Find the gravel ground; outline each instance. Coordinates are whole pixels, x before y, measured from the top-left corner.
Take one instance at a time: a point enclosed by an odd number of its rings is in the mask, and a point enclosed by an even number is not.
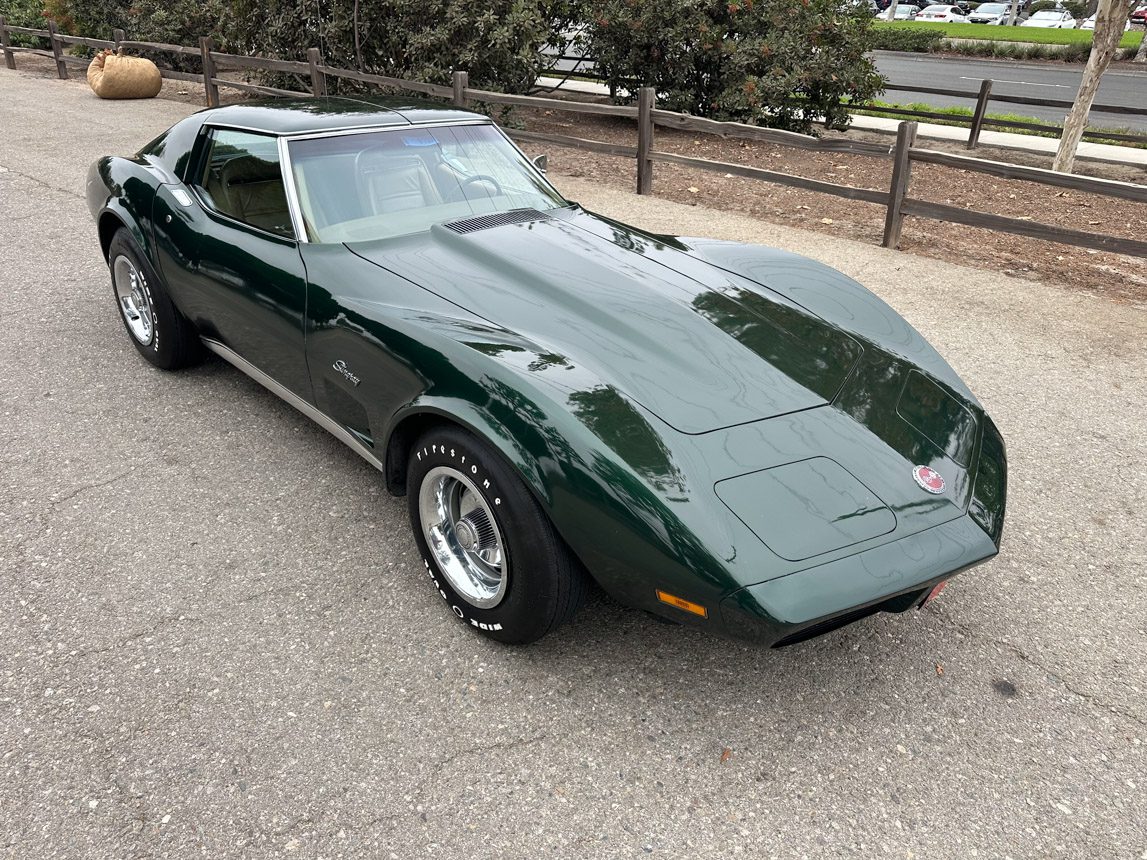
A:
[[[1147,312],[1101,298],[714,210],[634,196],[588,181],[557,177],[562,189],[588,206],[656,230],[772,243],[819,258],[856,276],[897,307],[937,345],[985,402],[1010,442],[1011,504],[1003,554],[961,578],[927,611],[871,619],[794,648],[770,652],[658,624],[599,597],[568,627],[526,650],[489,645],[453,621],[420,576],[402,502],[386,496],[377,474],[319,429],[220,362],[172,376],[145,367],[122,332],[81,192],[85,167],[102,152],[129,153],[190,109],[174,102],[100,103],[81,87],[0,69],[0,613],[0,855],[15,858],[664,857],[1147,858],[1147,627],[1143,511],[1147,505]]]

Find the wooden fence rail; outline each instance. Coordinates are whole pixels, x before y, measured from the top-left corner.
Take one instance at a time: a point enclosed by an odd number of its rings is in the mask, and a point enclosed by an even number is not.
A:
[[[201,74],[161,68],[164,78],[203,83],[207,105],[218,106],[220,86],[271,96],[325,96],[329,79],[343,79],[448,100],[456,106],[504,105],[634,120],[636,127],[636,146],[552,133],[507,128],[508,135],[521,142],[545,143],[636,160],[636,193],[652,194],[655,164],[664,163],[735,175],[882,206],[886,213],[883,245],[897,248],[906,215],[944,221],[1094,249],[1147,257],[1147,241],[1112,236],[961,208],[910,196],[913,163],[925,163],[1147,204],[1147,185],[1091,178],[916,147],[917,122],[901,122],[895,144],[821,138],[734,122],[725,122],[657,109],[654,90],[642,87],[636,107],[496,92],[470,87],[466,71],[454,71],[450,86],[383,76],[326,65],[318,48],[309,49],[305,62],[216,52],[211,37],[201,37],[198,48],[127,40],[124,31],[116,31],[114,42],[63,35],[52,25],[46,30],[9,26],[0,16],[0,46],[7,68],[15,69],[15,53],[32,53],[54,60],[60,78],[68,77],[67,64],[86,64],[87,60],[62,53],[63,45],[106,46],[200,58]],[[887,190],[854,187],[755,167],[687,156],[655,149],[656,128],[660,127],[753,141],[817,152],[854,155],[892,160],[891,183]],[[282,73],[309,81],[309,90],[291,90],[219,77],[220,69]],[[990,80],[975,94],[913,86],[914,90],[977,97],[969,143],[973,147],[982,127],[994,123],[985,117],[988,100],[1017,101],[1019,97],[992,96]],[[11,34],[47,40],[50,50],[11,45]],[[1055,100],[1028,100],[1017,103],[1054,104]]]

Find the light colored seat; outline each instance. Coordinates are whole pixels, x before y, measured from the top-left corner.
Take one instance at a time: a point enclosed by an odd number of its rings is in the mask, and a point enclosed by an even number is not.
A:
[[[290,217],[281,172],[277,163],[269,162],[250,156],[242,156],[230,160],[223,167],[220,174],[222,199],[216,197],[215,201],[221,211],[244,222],[268,231],[291,235]]]
[[[443,201],[422,159],[415,156],[385,155],[361,153],[358,160],[358,170],[360,182],[360,193],[365,213],[377,215],[437,205]]]

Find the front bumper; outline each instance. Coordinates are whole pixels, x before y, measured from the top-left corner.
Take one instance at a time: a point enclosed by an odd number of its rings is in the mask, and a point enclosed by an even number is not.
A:
[[[936,584],[997,555],[998,547],[981,526],[967,515],[949,522],[851,556],[735,591],[721,603],[720,611],[725,628],[731,635],[775,646],[789,644],[814,636],[880,611],[903,611],[921,602]]]

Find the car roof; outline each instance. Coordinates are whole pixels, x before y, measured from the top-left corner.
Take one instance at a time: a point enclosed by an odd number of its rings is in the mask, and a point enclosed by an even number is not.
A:
[[[247,102],[209,109],[198,114],[204,124],[240,127],[276,135],[295,135],[345,129],[367,128],[484,119],[483,115],[444,106],[428,100],[385,97],[340,97],[275,99]]]
[[[409,126],[418,124],[489,121],[484,115],[445,106],[429,100],[387,97],[341,97],[267,99],[202,110],[180,121],[142,148],[137,155],[169,173],[175,179],[183,179],[197,137],[204,126],[217,126],[243,129],[278,136],[289,136],[345,130]]]

